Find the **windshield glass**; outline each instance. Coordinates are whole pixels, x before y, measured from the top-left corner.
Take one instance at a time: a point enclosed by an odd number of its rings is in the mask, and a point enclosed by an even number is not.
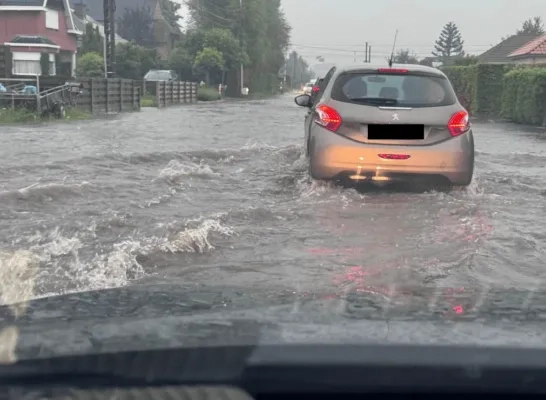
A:
[[[204,0],[116,1],[115,35],[104,36],[104,0],[87,1],[87,29],[65,1],[51,1],[46,15],[37,37],[35,15],[23,6],[44,1],[0,1],[0,141],[0,353],[8,358],[46,358],[58,355],[174,347],[275,343],[322,344],[404,343],[419,346],[434,344],[545,347],[546,269],[546,2],[542,0],[510,1],[449,1]]]
[[[171,73],[168,71],[150,71],[145,75],[144,79],[149,80],[168,80],[172,78]]]

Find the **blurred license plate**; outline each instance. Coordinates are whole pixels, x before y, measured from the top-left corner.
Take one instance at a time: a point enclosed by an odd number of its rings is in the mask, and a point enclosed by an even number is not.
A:
[[[424,140],[424,125],[420,124],[368,124],[368,140]]]

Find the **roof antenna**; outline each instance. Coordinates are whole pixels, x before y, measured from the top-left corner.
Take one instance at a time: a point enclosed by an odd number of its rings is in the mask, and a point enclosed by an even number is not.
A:
[[[389,68],[392,68],[392,66],[394,58],[394,54],[396,43],[398,31],[397,29],[396,31],[393,46],[391,54],[389,61]]]

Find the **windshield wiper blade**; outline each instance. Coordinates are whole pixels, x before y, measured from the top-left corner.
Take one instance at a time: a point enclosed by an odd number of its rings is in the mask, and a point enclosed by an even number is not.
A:
[[[398,104],[398,100],[394,98],[390,98],[370,97],[363,97],[359,98],[349,98],[351,101],[363,104],[368,104],[382,106],[394,106]]]

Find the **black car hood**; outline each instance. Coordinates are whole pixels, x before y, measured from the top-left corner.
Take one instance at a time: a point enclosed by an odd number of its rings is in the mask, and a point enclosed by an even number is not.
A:
[[[192,288],[165,286],[123,288],[66,295],[34,300],[25,305],[24,314],[15,318],[12,305],[0,308],[0,331],[4,331],[3,346],[11,345],[17,359],[118,351],[193,346],[302,343],[357,344],[370,343],[483,345],[490,346],[542,347],[546,341],[546,313],[540,313],[538,309],[546,308],[546,295],[534,295],[536,307],[521,308],[525,292],[489,291],[486,297],[492,301],[483,301],[477,306],[477,293],[466,291],[454,300],[452,296],[436,296],[435,304],[431,306],[431,293],[406,291],[406,297],[386,298],[375,293],[358,293],[346,294],[342,297],[325,294],[266,293],[240,288]]]

